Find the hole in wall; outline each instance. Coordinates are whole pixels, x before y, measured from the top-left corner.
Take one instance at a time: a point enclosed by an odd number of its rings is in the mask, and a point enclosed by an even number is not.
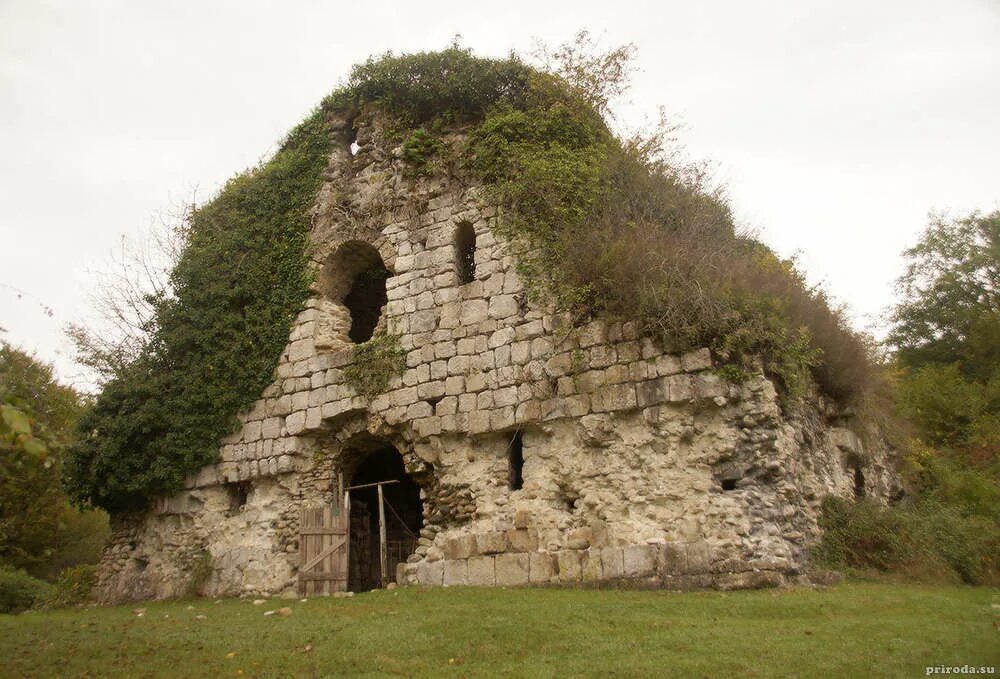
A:
[[[854,495],[856,499],[861,499],[865,497],[865,480],[863,472],[859,466],[855,466],[853,471]]]
[[[523,468],[524,464],[523,451],[523,434],[519,429],[513,436],[509,443],[507,448],[508,466],[508,481],[509,489],[513,491],[522,489],[523,485]]]
[[[227,483],[226,488],[229,500],[229,508],[231,512],[238,512],[245,506],[252,490],[251,482],[247,481]]]
[[[419,487],[405,470],[402,457],[395,447],[382,440],[365,441],[364,451],[359,451],[363,456],[351,474],[349,486],[364,486],[384,481],[395,481],[383,486],[387,563],[386,574],[381,574],[378,489],[374,486],[351,488],[349,569],[348,586],[351,591],[366,591],[380,587],[385,583],[394,581],[397,564],[405,561],[416,548],[423,522],[423,510]]]
[[[353,156],[357,155],[357,154],[361,148],[357,141],[358,132],[354,125],[353,118],[348,124],[348,133],[349,137],[347,143],[348,152]]]
[[[440,403],[444,396],[435,396],[437,397],[432,397],[425,400],[426,403],[431,406],[433,410],[439,402]]]
[[[475,264],[476,236],[475,231],[471,223],[467,221],[457,223],[454,240],[455,265],[457,277],[459,284],[468,284],[475,280]]]
[[[731,462],[716,468],[715,473],[715,479],[722,491],[726,492],[737,490],[740,481],[748,475],[752,473],[752,468],[743,469],[740,465]]]
[[[385,265],[378,251],[371,245],[362,241],[349,241],[339,247],[325,262],[318,280],[319,289],[328,299],[343,304],[349,311],[351,322],[347,335],[352,342],[361,343],[372,338],[387,300],[386,282],[392,274]]]
[[[389,271],[380,262],[379,266],[374,266],[361,272],[356,276],[351,288],[344,298],[344,304],[348,307],[351,317],[351,328],[348,334],[350,339],[356,343],[362,343],[368,341],[373,335],[381,314],[381,309],[387,303],[386,281],[389,276]]]

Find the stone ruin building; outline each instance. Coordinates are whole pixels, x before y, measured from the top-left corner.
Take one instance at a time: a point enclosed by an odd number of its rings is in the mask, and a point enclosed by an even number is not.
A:
[[[272,595],[371,589],[392,582],[430,586],[607,585],[676,588],[777,586],[806,578],[809,548],[818,538],[817,515],[824,495],[890,497],[899,483],[886,448],[852,434],[850,416],[816,394],[793,406],[782,405],[772,383],[762,374],[735,385],[717,374],[709,349],[667,354],[627,321],[597,318],[582,325],[528,299],[508,245],[492,228],[499,216],[474,183],[453,176],[407,177],[399,149],[386,142],[376,114],[334,122],[337,138],[314,209],[310,254],[318,272],[311,296],[296,319],[272,382],[241,418],[241,428],[222,442],[218,461],[189,478],[184,492],[160,500],[144,515],[118,518],[99,573],[98,597],[106,601],[179,595],[188,589],[195,569],[210,566],[200,588],[205,595]],[[398,335],[406,366],[380,394],[359,394],[345,376],[359,344],[381,334]],[[323,515],[345,529],[341,551],[313,565],[308,543],[324,548],[341,534],[323,526]],[[386,573],[381,572],[377,486],[382,480],[384,495]],[[306,515],[317,517],[313,533],[302,524]]]

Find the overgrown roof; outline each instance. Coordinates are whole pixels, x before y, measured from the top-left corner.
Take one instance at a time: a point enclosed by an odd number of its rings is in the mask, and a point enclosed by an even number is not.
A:
[[[331,146],[330,114],[350,117],[370,104],[396,120],[401,143],[421,150],[411,161],[446,152],[433,138],[456,123],[469,130],[458,164],[487,188],[487,198],[507,208],[496,230],[510,241],[531,294],[548,299],[582,319],[601,312],[631,319],[672,349],[710,346],[734,380],[759,363],[789,393],[797,393],[813,380],[838,399],[853,398],[869,364],[865,346],[819,292],[806,288],[800,273],[761,244],[738,233],[723,194],[710,189],[705,174],[662,153],[663,136],[616,138],[605,118],[608,93],[621,89],[627,51],[587,59],[563,51],[565,70],[534,68],[515,56],[487,60],[455,45],[443,51],[371,59],[355,67],[349,79],[289,135],[272,159],[231,179],[216,197],[190,215],[186,246],[171,276],[173,295],[156,299],[148,340],[139,357],[113,376],[82,423],[83,435],[67,468],[67,482],[78,500],[113,510],[141,508],[154,496],[179,491],[186,475],[216,460],[219,441],[235,427],[237,413],[255,400],[270,381],[293,320],[307,297],[311,274],[306,255],[310,213]]]

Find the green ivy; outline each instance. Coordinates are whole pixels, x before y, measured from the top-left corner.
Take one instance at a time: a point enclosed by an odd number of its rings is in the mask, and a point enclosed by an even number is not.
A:
[[[389,118],[405,160],[417,174],[425,173],[444,147],[435,132],[450,125],[467,131],[468,147],[454,165],[472,172],[487,189],[487,197],[503,209],[496,230],[511,243],[530,296],[549,298],[579,319],[602,312],[637,321],[640,329],[675,349],[709,345],[724,362],[737,363],[744,354],[760,354],[766,368],[787,390],[796,390],[825,359],[817,340],[842,331],[842,318],[805,286],[800,275],[763,246],[738,235],[726,202],[679,168],[655,156],[652,140],[623,142],[614,136],[583,87],[525,65],[517,56],[486,60],[454,45],[442,51],[377,57],[355,67],[346,85],[327,97],[317,112],[297,127],[272,160],[231,180],[219,195],[192,216],[188,245],[172,276],[174,297],[156,300],[155,332],[144,354],[107,385],[83,424],[83,435],[67,468],[68,484],[77,498],[114,510],[143,507],[152,496],[178,491],[186,475],[217,459],[218,442],[237,424],[237,413],[261,395],[287,339],[290,324],[308,294],[309,272],[305,255],[312,207],[331,142],[327,111],[350,120],[375,108]],[[348,381],[363,395],[378,394],[405,365],[397,337],[380,336],[356,348],[354,364],[345,370]],[[685,274],[687,265],[710,259],[716,244],[733,251],[728,260]],[[665,275],[656,261],[639,262],[651,253],[672,252],[678,273]],[[692,257],[671,249],[678,233],[705,250]]]
[[[429,176],[433,170],[433,158],[444,151],[445,147],[440,138],[423,128],[417,128],[401,144],[402,157],[411,167],[410,174],[414,176]]]
[[[186,475],[217,459],[219,440],[235,428],[238,412],[252,403],[268,383],[287,340],[291,323],[307,297],[310,274],[306,250],[312,208],[332,141],[326,110],[319,109],[293,130],[272,159],[230,180],[214,200],[196,210],[190,220],[188,243],[171,275],[174,296],[156,300],[155,329],[144,354],[108,383],[81,424],[82,434],[66,467],[67,485],[78,500],[113,510],[141,508],[154,496],[180,490]]]
[[[344,375],[348,384],[352,386],[360,395],[370,397],[385,391],[394,375],[402,374],[406,366],[406,352],[401,346],[399,336],[380,332],[370,340],[355,347],[352,362],[344,368]]]

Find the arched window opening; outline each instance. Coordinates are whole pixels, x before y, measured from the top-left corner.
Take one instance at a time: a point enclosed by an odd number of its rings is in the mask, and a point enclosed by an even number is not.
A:
[[[475,264],[476,236],[474,228],[470,222],[460,222],[457,226],[454,239],[455,265],[459,284],[471,283],[475,278]]]
[[[352,322],[349,334],[350,339],[356,343],[366,342],[372,337],[379,320],[382,308],[387,302],[386,280],[389,276],[389,272],[379,260],[378,265],[363,270],[357,274],[351,287],[344,299],[344,303],[349,309]]]
[[[387,301],[386,281],[392,274],[386,267],[378,251],[370,244],[360,241],[350,241],[340,246],[324,265],[319,281],[319,287],[326,297],[347,307],[351,321],[347,334],[350,340],[356,343],[366,342],[372,337],[380,319],[383,308]]]
[[[520,430],[516,432],[508,445],[507,454],[508,452],[509,489],[513,491],[520,490],[523,486],[523,467],[524,463],[523,452],[523,436]]]

